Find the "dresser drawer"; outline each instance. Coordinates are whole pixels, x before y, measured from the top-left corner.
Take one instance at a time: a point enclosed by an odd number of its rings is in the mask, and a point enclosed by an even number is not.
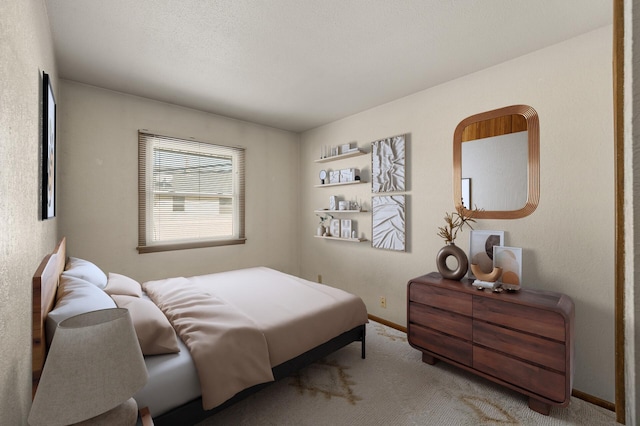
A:
[[[556,402],[561,403],[568,399],[565,375],[554,372],[477,346],[473,346],[473,368],[521,388],[529,391]]]
[[[473,317],[479,319],[552,339],[559,341],[565,341],[565,320],[559,313],[551,311],[514,303],[509,303],[502,300],[497,300],[484,297],[473,296]]]
[[[564,373],[566,369],[566,349],[565,344],[508,329],[480,321],[473,320],[473,342],[492,349],[511,355],[511,356],[535,363],[549,368]]]
[[[444,357],[458,362],[467,366],[471,366],[472,348],[471,343],[459,339],[416,324],[409,324],[408,331],[408,335],[409,343],[413,345],[431,352],[436,355]]]
[[[462,292],[444,289],[439,287],[415,283],[411,283],[409,287],[409,301],[415,302],[453,312],[463,315],[472,316],[472,300],[471,295]]]
[[[409,308],[409,315],[412,322],[421,325],[467,340],[472,340],[472,319],[449,311],[445,311],[429,306],[411,302]]]

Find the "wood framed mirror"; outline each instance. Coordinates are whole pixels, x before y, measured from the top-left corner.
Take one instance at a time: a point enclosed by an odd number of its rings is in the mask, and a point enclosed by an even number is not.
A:
[[[481,209],[474,217],[484,219],[514,219],[528,216],[537,208],[540,194],[539,125],[538,114],[532,107],[525,105],[514,105],[470,116],[459,123],[454,132],[453,157],[454,207],[462,206],[466,210],[475,208]]]

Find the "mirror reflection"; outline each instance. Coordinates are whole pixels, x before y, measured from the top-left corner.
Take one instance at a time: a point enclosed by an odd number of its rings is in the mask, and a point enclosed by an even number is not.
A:
[[[485,209],[475,217],[482,218],[515,218],[527,216],[536,209],[539,197],[539,132],[537,114],[533,108],[523,105],[516,105],[471,116],[461,122],[456,129],[454,136],[454,198],[456,207],[461,204],[466,208],[474,208]]]

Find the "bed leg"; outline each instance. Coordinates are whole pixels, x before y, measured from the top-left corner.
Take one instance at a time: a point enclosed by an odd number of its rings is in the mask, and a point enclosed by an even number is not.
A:
[[[361,358],[364,359],[366,358],[366,327],[364,324],[362,328],[361,345]]]

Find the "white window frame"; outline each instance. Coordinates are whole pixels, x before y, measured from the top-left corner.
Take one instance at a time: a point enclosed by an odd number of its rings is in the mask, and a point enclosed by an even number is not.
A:
[[[232,147],[191,140],[158,135],[144,131],[139,131],[139,238],[137,250],[142,253],[239,244],[244,244],[246,240],[244,229],[245,211],[244,207],[245,149],[240,147]],[[167,196],[190,196],[212,198],[232,198],[232,234],[197,238],[184,238],[158,239],[155,223],[154,207],[157,195],[165,193],[154,189],[153,169],[154,165],[154,151],[160,148],[178,152],[202,155],[218,155],[231,157],[232,165],[232,194],[210,194],[200,193],[166,192]]]

